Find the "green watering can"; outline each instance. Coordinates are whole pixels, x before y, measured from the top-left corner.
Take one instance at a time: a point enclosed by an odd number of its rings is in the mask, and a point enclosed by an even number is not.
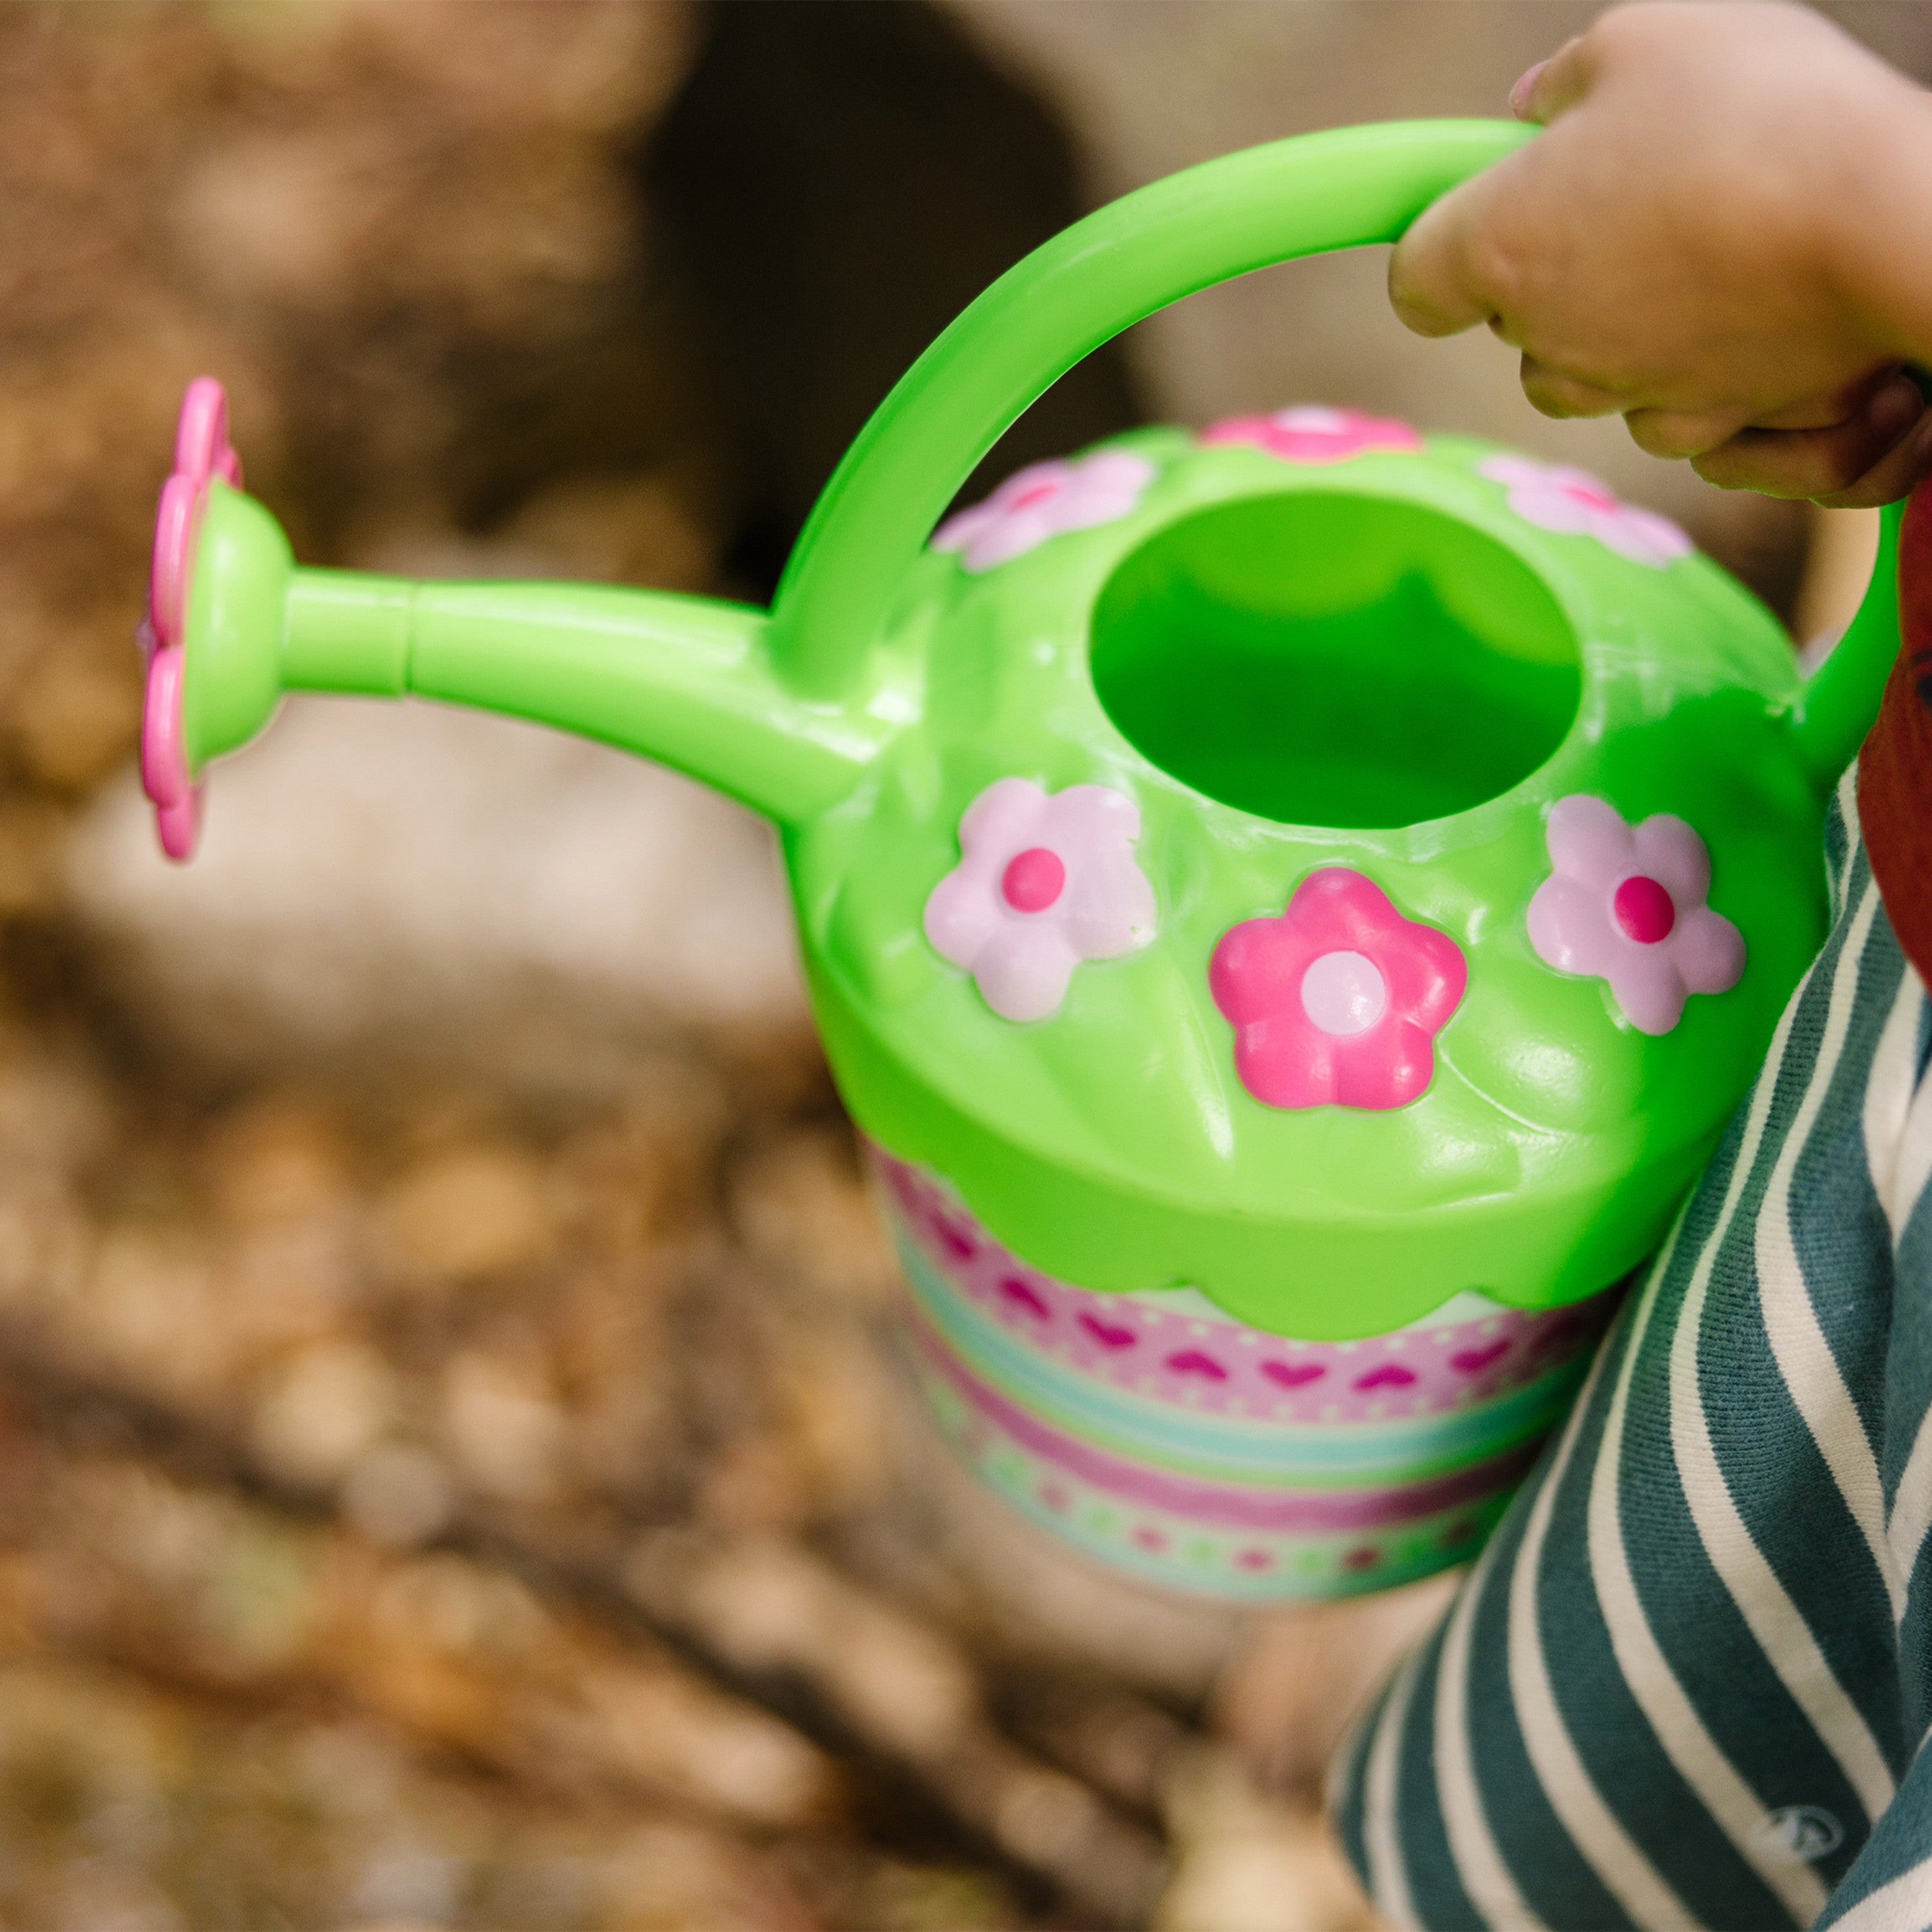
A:
[[[1143,1579],[1228,1598],[1327,1596],[1392,1584],[1456,1560],[1480,1540],[1568,1398],[1622,1280],[1655,1246],[1755,1070],[1778,1015],[1825,932],[1822,802],[1871,720],[1897,640],[1892,537],[1852,632],[1808,684],[1773,617],[1668,524],[1571,470],[1348,410],[1296,408],[1189,432],[1148,429],[1021,472],[979,506],[934,524],[994,441],[1047,386],[1097,344],[1186,293],[1282,260],[1395,238],[1432,199],[1528,137],[1509,124],[1440,122],[1326,132],[1230,155],[1141,190],[1073,226],[1004,276],[937,340],[866,425],[819,502],[770,611],[680,596],[547,583],[436,584],[298,567],[268,512],[242,491],[218,385],[191,388],[156,538],[142,768],[172,856],[192,848],[206,767],[259,733],[287,690],[424,696],[543,721],[665,762],[728,792],[779,825],[817,1021],[905,1265],[907,1358],[958,1453],[1035,1521]]]

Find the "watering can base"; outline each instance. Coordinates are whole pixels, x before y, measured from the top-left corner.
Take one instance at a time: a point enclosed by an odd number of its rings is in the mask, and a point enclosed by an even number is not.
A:
[[[1108,1574],[1197,1600],[1256,1607],[1283,1603],[1330,1601],[1395,1588],[1466,1562],[1479,1550],[1504,1509],[1528,1461],[1472,1503],[1403,1521],[1395,1531],[1325,1536],[1206,1528],[1185,1510],[1164,1511],[1144,1499],[1124,1508],[1112,1486],[1088,1484],[958,1410],[949,1387],[913,1361],[910,1382],[941,1439],[965,1472],[1027,1523]]]
[[[1427,1320],[1357,1342],[1300,1342],[1237,1322],[1191,1289],[1124,1294],[1091,1292],[1032,1269],[988,1234],[943,1184],[874,1148],[870,1154],[880,1204],[905,1273],[900,1335],[908,1374],[938,1432],[967,1469],[1028,1520],[1090,1558],[1163,1589],[1234,1604],[1328,1599],[1392,1587],[1462,1561],[1478,1547],[1565,1406],[1618,1297],[1614,1288],[1568,1306],[1526,1312],[1466,1294]]]

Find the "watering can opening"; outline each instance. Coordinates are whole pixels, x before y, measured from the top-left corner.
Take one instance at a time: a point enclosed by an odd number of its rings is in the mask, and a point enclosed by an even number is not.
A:
[[[1554,753],[1576,716],[1582,682],[1576,636],[1557,601],[1532,568],[1502,544],[1459,518],[1420,505],[1340,491],[1304,490],[1219,504],[1172,523],[1125,558],[1108,579],[1093,614],[1090,664],[1096,695],[1116,728],[1154,765],[1212,799],[1285,824],[1387,829],[1456,814],[1510,790]]]

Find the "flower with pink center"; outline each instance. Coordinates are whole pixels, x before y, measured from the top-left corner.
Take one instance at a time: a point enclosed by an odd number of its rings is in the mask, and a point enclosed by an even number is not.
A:
[[[1505,487],[1510,508],[1525,521],[1557,533],[1586,535],[1630,561],[1659,569],[1691,552],[1694,547],[1688,536],[1672,521],[1658,513],[1623,502],[1598,479],[1582,470],[1562,465],[1547,465],[1517,456],[1499,454],[1477,464],[1478,473]]]
[[[1222,936],[1210,962],[1210,988],[1217,1006],[1235,1030],[1235,1069],[1246,1090],[1266,1105],[1289,1109],[1333,1104],[1369,1110],[1400,1107],[1421,1096],[1434,1076],[1434,1038],[1457,1007],[1466,986],[1466,960],[1456,942],[1439,928],[1406,918],[1370,878],[1348,868],[1331,866],[1304,877],[1280,916],[1244,921]]]
[[[1155,934],[1154,894],[1130,850],[1140,831],[1138,807],[1122,793],[1096,784],[1076,785],[1051,795],[1028,779],[1011,776],[996,781],[975,800],[960,821],[961,862],[934,886],[924,908],[924,932],[943,957],[970,973],[988,1005],[1004,1018],[1019,1022],[1048,1017],[1060,1006],[1076,966],[1083,961],[1114,957],[1144,946]]]
[[[136,634],[148,665],[140,744],[143,788],[155,807],[159,841],[169,858],[182,861],[191,855],[200,830],[202,793],[188,772],[182,711],[185,628],[195,555],[210,484],[214,479],[238,488],[242,478],[239,460],[228,441],[226,399],[220,383],[205,376],[191,382],[184,395],[178,423],[173,470],[164,484],[158,507],[147,614]]]
[[[1077,458],[1044,461],[1027,466],[1007,478],[985,500],[946,519],[933,534],[932,548],[959,554],[962,568],[970,573],[982,573],[1031,550],[1054,535],[1098,526],[1130,514],[1156,472],[1151,461],[1126,451],[1102,448]]]
[[[1690,993],[1724,993],[1738,982],[1745,966],[1745,945],[1736,926],[1706,904],[1711,866],[1705,842],[1688,824],[1672,814],[1654,814],[1633,827],[1605,800],[1576,794],[1558,800],[1548,817],[1547,846],[1554,870],[1532,898],[1526,922],[1532,944],[1544,961],[1562,971],[1604,979],[1621,1012],[1640,1030],[1657,1036],[1675,1028]]]
[[[1244,443],[1256,446],[1286,461],[1307,464],[1330,463],[1370,452],[1420,452],[1423,439],[1412,426],[1398,419],[1377,416],[1355,410],[1302,404],[1267,414],[1238,416],[1217,422],[1202,432],[1198,440],[1207,446]]]

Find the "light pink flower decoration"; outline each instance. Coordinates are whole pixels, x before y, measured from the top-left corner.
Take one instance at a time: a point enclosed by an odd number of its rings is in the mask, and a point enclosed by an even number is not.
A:
[[[1524,458],[1499,454],[1477,464],[1478,473],[1505,487],[1510,508],[1526,521],[1554,532],[1589,536],[1618,555],[1636,563],[1660,568],[1693,551],[1691,539],[1674,522],[1658,513],[1624,502],[1590,473],[1568,466],[1543,464]]]
[[[1744,970],[1747,950],[1737,927],[1706,904],[1711,868],[1705,842],[1688,824],[1672,814],[1654,814],[1632,828],[1606,800],[1577,794],[1557,801],[1547,820],[1547,844],[1555,872],[1537,889],[1526,916],[1529,936],[1539,956],[1559,970],[1605,979],[1620,1011],[1639,1030],[1657,1036],[1675,1028],[1690,993],[1722,994],[1736,983]]]
[[[1434,1076],[1433,1039],[1458,1006],[1467,982],[1466,961],[1456,943],[1439,928],[1406,919],[1369,878],[1336,866],[1314,871],[1300,881],[1282,916],[1248,920],[1223,934],[1210,962],[1209,986],[1217,1007],[1235,1029],[1235,1068],[1244,1086],[1258,1101],[1286,1109],[1330,1104],[1370,1110],[1401,1107],[1422,1095]]]
[[[1217,422],[1202,432],[1198,440],[1204,446],[1251,444],[1290,463],[1330,463],[1370,452],[1388,451],[1414,453],[1424,448],[1421,436],[1407,423],[1352,410],[1303,404],[1268,414],[1238,416]]]
[[[982,502],[958,513],[940,525],[931,539],[933,549],[959,553],[962,567],[970,573],[981,573],[1035,548],[1056,534],[1098,526],[1129,514],[1156,472],[1152,462],[1128,452],[1103,448],[1079,458],[1042,461],[1016,472]]]
[[[924,932],[942,956],[971,973],[986,1003],[1004,1018],[1020,1022],[1045,1018],[1058,1010],[1078,962],[1119,956],[1146,945],[1155,932],[1154,893],[1130,850],[1139,832],[1139,812],[1131,800],[1113,789],[1090,784],[1074,786],[1050,796],[1032,781],[1012,776],[994,782],[973,802],[959,824],[962,862],[935,886],[924,908]]]
[[[210,482],[217,478],[237,488],[242,481],[240,460],[228,442],[226,398],[220,382],[205,376],[192,381],[184,394],[178,424],[173,471],[164,484],[158,508],[147,613],[136,633],[148,668],[140,741],[140,763],[144,789],[155,806],[158,832],[164,853],[178,862],[190,856],[199,835],[202,793],[188,774],[182,712],[184,629],[195,555]]]

